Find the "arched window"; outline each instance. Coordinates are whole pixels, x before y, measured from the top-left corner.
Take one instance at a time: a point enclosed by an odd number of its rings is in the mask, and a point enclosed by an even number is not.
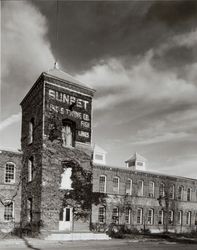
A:
[[[158,224],[163,225],[164,219],[164,211],[163,210],[159,210],[158,220]]]
[[[11,184],[15,183],[15,164],[11,162],[7,162],[5,166],[5,183],[7,183]]]
[[[131,222],[131,209],[127,207],[125,210],[125,222],[126,224],[130,224]]]
[[[188,188],[187,191],[187,201],[191,201],[191,188]]]
[[[188,211],[186,214],[186,223],[187,225],[191,225],[191,211]]]
[[[168,223],[172,225],[174,221],[174,211],[173,210],[169,210],[168,217]]]
[[[154,210],[153,209],[149,209],[148,212],[148,221],[147,221],[149,225],[153,225],[154,217]]]
[[[159,191],[159,195],[162,197],[166,196],[165,195],[165,187],[164,183],[161,183],[160,186]]]
[[[143,196],[144,190],[143,192],[143,188],[144,184],[142,180],[138,180],[137,185],[137,195],[139,196]]]
[[[180,210],[179,212],[178,210],[178,225],[182,225],[183,213],[184,212]]]
[[[12,221],[14,218],[14,203],[10,201],[7,201],[4,206],[4,220],[7,221]]]
[[[178,191],[178,200],[183,200],[183,196],[184,188],[183,186],[179,186]]]
[[[114,177],[113,180],[113,192],[115,193],[119,193],[119,177]]]
[[[155,187],[154,182],[150,181],[149,184],[149,197],[154,197],[154,185]]]
[[[132,193],[132,180],[131,179],[127,179],[126,184],[126,194],[131,195]]]
[[[28,135],[28,144],[31,144],[33,142],[34,136],[34,130],[35,122],[34,118],[32,118],[29,123],[29,127],[28,130],[29,128]]]
[[[142,208],[138,208],[137,211],[137,224],[142,224],[143,222],[143,209]]]
[[[74,122],[67,119],[66,119],[61,122],[63,123],[62,130],[62,145],[65,147],[74,147],[75,145],[75,133],[76,127]]]
[[[170,188],[169,196],[171,196],[168,198],[173,199],[174,199],[175,195],[174,196],[175,189],[175,185],[171,185]]]

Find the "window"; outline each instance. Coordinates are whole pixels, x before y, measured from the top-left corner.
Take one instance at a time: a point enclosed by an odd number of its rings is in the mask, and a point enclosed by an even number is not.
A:
[[[114,207],[112,213],[112,222],[116,224],[119,224],[119,211],[118,207]]]
[[[164,183],[161,183],[159,190],[159,193],[160,197],[164,197],[165,195],[165,187]]]
[[[186,214],[186,223],[187,225],[191,225],[191,211],[188,211]]]
[[[125,211],[125,222],[126,224],[130,224],[131,210],[130,208],[126,208]]]
[[[61,175],[61,180],[60,189],[68,190],[72,190],[73,189],[72,186],[72,182],[71,178],[72,174],[72,168],[70,167],[66,167],[65,166],[64,171]]]
[[[75,133],[74,134],[75,128],[75,123],[67,119],[62,121],[63,125],[62,130],[62,145],[65,147],[74,147]]]
[[[135,166],[135,161],[131,161],[133,162],[129,162],[129,167]]]
[[[178,211],[178,225],[182,225],[183,213],[182,211]]]
[[[28,222],[32,222],[32,198],[29,198],[27,201],[27,220]]]
[[[158,224],[163,225],[164,215],[164,214],[163,210],[161,210],[159,211],[158,220]]]
[[[119,177],[114,177],[113,180],[113,192],[115,193],[119,193]]]
[[[147,221],[149,225],[153,225],[154,209],[153,211],[153,209],[149,209],[148,212],[148,221]]]
[[[188,188],[187,191],[187,201],[191,201],[191,188]]]
[[[183,186],[179,186],[178,191],[178,200],[183,200],[183,196],[184,188]]]
[[[95,159],[101,161],[103,161],[103,155],[101,154],[95,154]]]
[[[168,214],[168,222],[169,224],[173,224],[174,218],[174,213],[171,209]]]
[[[142,208],[138,208],[137,211],[137,224],[142,224],[143,222],[142,218],[143,214],[143,212]]]
[[[106,193],[106,176],[102,175],[99,177],[99,192],[102,193]]]
[[[33,142],[34,136],[34,129],[35,123],[34,118],[32,118],[29,123],[29,127],[28,138],[28,144],[31,144]]]
[[[144,181],[140,180],[137,182],[138,194],[137,192],[138,196],[143,196],[143,182]]]
[[[135,165],[139,166],[143,166],[143,162],[137,162],[137,164]]]
[[[7,201],[7,202],[4,206],[4,220],[7,221],[12,221],[14,218],[14,207],[13,202]]]
[[[105,212],[105,207],[99,207],[98,219],[99,223],[105,223],[105,216],[106,210]]]
[[[154,197],[154,182],[150,181],[152,182],[149,182],[149,197]]]
[[[5,183],[9,183],[11,184],[15,183],[15,164],[10,162],[8,162],[7,164],[6,162],[5,171]]]
[[[170,188],[169,197],[170,199],[174,199],[175,185],[171,185]]]
[[[126,194],[131,195],[132,193],[132,180],[131,179],[127,179],[126,184]]]
[[[33,162],[33,157],[31,157],[28,161],[28,182],[31,182],[33,178],[33,173],[34,169]]]

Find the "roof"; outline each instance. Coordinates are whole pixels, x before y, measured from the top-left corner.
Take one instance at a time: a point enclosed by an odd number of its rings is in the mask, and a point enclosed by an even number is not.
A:
[[[120,171],[124,171],[136,174],[140,173],[142,174],[146,174],[153,175],[159,177],[164,177],[175,178],[187,180],[191,180],[196,182],[197,180],[197,179],[192,178],[188,177],[174,175],[170,175],[163,173],[154,171],[150,171],[146,170],[147,171],[141,170],[133,170],[129,168],[123,167],[114,166],[108,165],[102,165],[94,163],[93,162],[93,167],[103,168],[111,170]]]
[[[56,68],[51,69],[46,72],[43,72],[50,76],[55,77],[61,80],[65,80],[65,81],[79,85],[87,88],[92,89],[92,87],[84,83],[83,83],[76,79],[71,75],[55,67]]]
[[[94,146],[94,152],[106,154],[107,152],[102,148],[96,144]]]
[[[131,161],[136,160],[143,161],[143,162],[147,161],[145,158],[136,152],[135,154],[130,157],[126,162],[125,160],[126,163]]]
[[[19,149],[14,148],[0,147],[0,153],[5,152],[9,152],[22,155],[24,153]]]

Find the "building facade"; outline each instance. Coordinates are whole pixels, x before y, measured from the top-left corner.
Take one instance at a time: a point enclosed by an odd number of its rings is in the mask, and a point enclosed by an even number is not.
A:
[[[91,145],[92,127],[92,100],[95,91],[91,88],[58,69],[55,69],[42,73],[21,103],[22,113],[22,124],[21,143],[22,153],[4,151],[0,154],[1,162],[1,174],[0,185],[1,193],[0,216],[0,230],[12,229],[20,224],[22,228],[49,234],[54,231],[71,232],[87,232],[91,230],[101,231],[106,229],[108,225],[112,223],[124,225],[131,229],[143,230],[148,229],[153,232],[165,231],[182,232],[189,232],[196,229],[197,219],[197,180],[181,177],[169,176],[146,171],[146,159],[136,153],[126,162],[126,167],[115,168],[106,165],[106,152],[99,147]]]

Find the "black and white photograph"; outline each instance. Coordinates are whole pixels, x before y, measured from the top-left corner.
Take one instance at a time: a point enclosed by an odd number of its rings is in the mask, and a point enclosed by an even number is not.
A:
[[[25,0],[1,0],[1,24],[0,145],[0,249],[35,250],[102,250],[159,250],[196,249],[197,245],[197,0]]]

